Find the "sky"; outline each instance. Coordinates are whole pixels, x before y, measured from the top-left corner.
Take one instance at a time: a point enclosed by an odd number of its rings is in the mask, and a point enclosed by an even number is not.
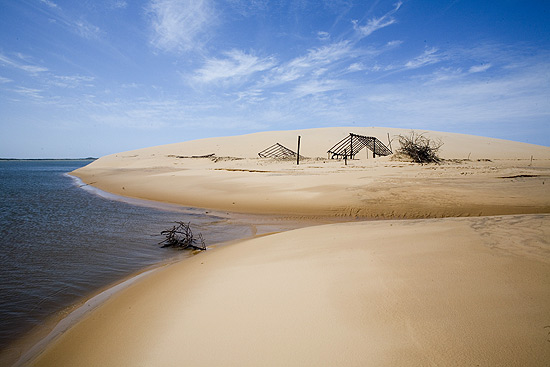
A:
[[[264,131],[339,126],[376,126],[464,133],[550,146],[550,0],[405,0],[401,1],[365,0],[136,0],[0,0],[0,157],[39,158],[95,157],[140,148],[209,137],[235,135]]]

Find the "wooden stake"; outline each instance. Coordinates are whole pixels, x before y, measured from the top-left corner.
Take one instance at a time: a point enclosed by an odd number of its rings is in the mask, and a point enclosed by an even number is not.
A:
[[[344,150],[344,155],[345,165],[347,165],[347,149]]]
[[[297,153],[297,165],[299,165],[300,151],[300,144],[301,136],[298,136],[298,140]]]

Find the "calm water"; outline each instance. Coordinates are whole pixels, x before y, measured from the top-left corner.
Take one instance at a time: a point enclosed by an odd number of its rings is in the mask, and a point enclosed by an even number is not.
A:
[[[130,204],[80,187],[81,183],[66,173],[90,163],[90,161],[0,161],[0,350],[53,314],[73,304],[93,292],[137,271],[170,258],[185,256],[181,251],[160,248],[156,245],[162,238],[154,235],[172,225],[175,220],[191,221],[195,233],[201,232],[208,245],[250,235],[250,227],[229,222],[225,219],[207,214],[203,211],[177,207],[157,208],[151,206]]]

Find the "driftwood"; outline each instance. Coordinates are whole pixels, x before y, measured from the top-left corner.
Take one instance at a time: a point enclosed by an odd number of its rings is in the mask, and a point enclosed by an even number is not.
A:
[[[184,156],[175,156],[175,158],[189,158],[193,159],[202,158],[213,158],[215,157],[215,153],[210,153],[212,154],[202,155]]]
[[[160,233],[162,235],[166,238],[158,244],[164,247],[172,247],[176,248],[181,249],[206,250],[206,246],[202,234],[199,233],[198,238],[195,238],[192,232],[190,227],[190,223],[176,221],[174,226],[170,229],[165,230]]]

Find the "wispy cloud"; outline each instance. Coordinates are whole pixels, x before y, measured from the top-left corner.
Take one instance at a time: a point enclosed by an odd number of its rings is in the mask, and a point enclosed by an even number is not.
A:
[[[77,20],[69,24],[77,34],[84,38],[89,39],[96,39],[100,37],[101,32],[100,28],[86,21],[82,20]]]
[[[11,58],[0,53],[0,63],[32,74],[35,74],[48,71],[48,69],[42,66],[32,65],[25,62],[20,55],[17,59]]]
[[[28,98],[31,98],[37,100],[41,100],[43,97],[41,93],[43,92],[42,90],[34,88],[20,87],[16,87],[13,91],[18,94]]]
[[[353,50],[351,43],[346,40],[318,48],[310,49],[305,56],[295,58],[288,63],[288,67],[292,68],[295,67],[304,69],[318,67],[332,63],[345,57],[349,57]]]
[[[157,48],[167,51],[186,51],[201,48],[203,43],[208,36],[209,29],[214,26],[215,19],[213,6],[209,0],[152,0],[149,7],[153,32],[151,43]]]
[[[46,12],[50,17],[50,22],[57,23],[63,26],[70,31],[86,39],[96,39],[100,38],[101,34],[100,28],[86,20],[82,16],[76,17],[66,10],[61,7],[56,3],[50,0],[39,0],[41,4],[46,5],[48,9]],[[116,2],[111,5],[122,2],[118,0],[114,0]]]
[[[109,5],[110,8],[115,9],[123,9],[127,8],[128,3],[124,0],[113,0]]]
[[[206,60],[204,66],[196,71],[193,80],[197,82],[204,83],[223,81],[238,81],[252,74],[272,68],[276,64],[272,58],[266,58],[262,59],[256,56],[245,53],[239,50],[233,50],[225,53],[226,58],[222,59],[214,58]]]
[[[345,40],[318,48],[312,48],[303,56],[299,56],[275,67],[270,74],[264,77],[263,84],[273,86],[287,83],[305,77],[317,74],[319,70],[324,70],[345,59],[348,59],[356,54],[353,50],[351,42]]]
[[[42,3],[48,6],[48,7],[56,9],[60,7],[55,3],[53,1],[47,0],[38,0]]]
[[[55,75],[48,80],[48,84],[54,85],[54,86],[62,88],[71,88],[71,89],[84,86],[89,87],[93,86],[92,82],[96,79],[94,77],[86,76],[81,76],[77,75],[69,76]]]
[[[330,39],[330,34],[327,32],[323,31],[319,31],[318,33],[317,31],[317,38],[322,41],[325,41]]]
[[[400,8],[403,3],[399,2],[395,4],[394,8],[385,14],[381,17],[377,18],[372,18],[367,21],[365,25],[360,25],[357,20],[352,21],[354,28],[361,38],[367,37],[374,32],[380,29],[396,23],[397,21],[393,16]]]
[[[347,71],[352,72],[361,71],[366,69],[365,65],[361,64],[363,63],[359,63],[355,62],[357,63],[352,63],[347,69]]]
[[[297,98],[301,98],[305,96],[312,95],[321,94],[337,90],[344,89],[345,87],[344,82],[337,80],[328,80],[325,79],[321,80],[310,80],[304,83],[302,83],[296,86],[293,91],[292,96]]]
[[[469,72],[470,73],[476,73],[483,72],[487,70],[493,66],[489,63],[488,64],[478,65],[470,67]]]
[[[430,48],[425,50],[422,54],[409,61],[405,63],[405,68],[410,69],[414,69],[418,68],[439,62],[442,58],[442,55],[438,53],[438,48]]]

